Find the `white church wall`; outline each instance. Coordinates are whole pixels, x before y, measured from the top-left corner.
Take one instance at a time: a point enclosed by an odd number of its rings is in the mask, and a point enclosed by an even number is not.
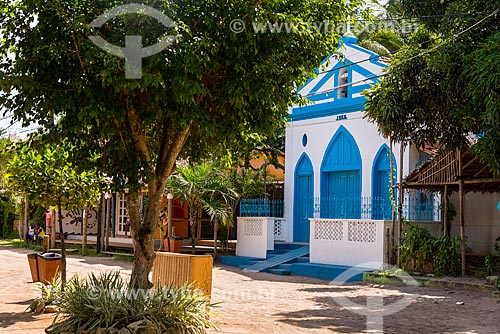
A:
[[[293,233],[294,177],[295,167],[302,154],[306,153],[311,160],[314,172],[314,197],[320,197],[321,167],[324,155],[330,142],[340,126],[344,126],[355,139],[359,149],[362,161],[362,196],[372,196],[372,169],[375,158],[381,146],[385,144],[389,146],[389,141],[379,135],[376,125],[363,118],[363,112],[353,112],[345,114],[348,119],[337,120],[338,115],[307,120],[293,122],[288,125],[286,132],[285,203],[285,216],[289,228],[287,241],[292,241]],[[411,167],[409,163],[410,150],[406,148],[404,155],[403,174],[407,175]],[[399,144],[394,144],[393,151],[397,166],[399,163]],[[307,145],[304,147],[302,142],[304,133],[307,137]]]

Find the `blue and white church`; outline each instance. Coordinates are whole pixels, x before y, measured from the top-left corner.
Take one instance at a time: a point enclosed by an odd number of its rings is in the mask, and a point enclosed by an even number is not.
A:
[[[236,256],[268,260],[249,266],[250,270],[282,270],[280,265],[290,265],[293,273],[309,276],[310,272],[325,269],[317,265],[328,265],[379,269],[387,260],[387,235],[391,234],[392,220],[390,142],[378,133],[377,125],[366,120],[363,110],[366,99],[361,93],[378,82],[388,65],[380,56],[359,46],[355,37],[345,36],[340,40],[338,51],[325,58],[316,71],[317,75],[298,88],[297,93],[306,99],[306,104],[289,107],[289,120],[286,132],[284,200],[284,213],[282,218],[246,216],[238,219]],[[423,158],[422,153],[413,146],[406,147],[401,158],[399,143],[393,146],[392,172],[397,184],[400,173],[398,163],[402,160],[403,176],[412,171]],[[283,248],[283,244],[291,245],[288,258],[284,255],[269,260],[269,255],[278,247]],[[420,204],[433,209],[434,205],[421,195]],[[293,256],[297,257],[299,263],[292,263]],[[440,218],[431,216],[428,220],[437,220]]]
[[[384,234],[383,221],[391,220],[392,211],[390,191],[390,155],[389,142],[379,134],[376,125],[364,118],[363,110],[366,99],[361,93],[378,82],[388,64],[382,61],[380,56],[359,46],[355,37],[344,37],[340,40],[339,51],[342,57],[335,53],[326,58],[317,70],[317,76],[307,81],[296,93],[308,99],[308,104],[289,108],[290,120],[286,130],[285,218],[288,227],[286,241],[311,243],[311,238],[327,242],[331,239],[347,238],[339,241],[358,240],[352,243],[352,252],[357,253],[365,243],[371,244],[378,232]],[[336,264],[354,264],[354,259],[346,260],[345,253],[332,256],[331,247],[320,247],[315,250],[311,244],[311,261]],[[399,144],[393,146],[393,176],[398,176]],[[408,167],[416,164],[410,161],[410,149],[404,151],[403,161],[404,175],[409,172]],[[383,261],[383,246],[377,256],[368,257],[360,255],[362,262]],[[352,220],[346,227],[346,232],[342,226],[344,220]],[[418,159],[417,152],[413,158]]]

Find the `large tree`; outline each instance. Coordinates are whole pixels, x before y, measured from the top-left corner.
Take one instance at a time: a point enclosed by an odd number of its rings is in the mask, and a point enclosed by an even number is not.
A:
[[[313,74],[321,59],[335,50],[339,35],[330,31],[322,32],[309,22],[342,22],[361,1],[283,0],[247,0],[225,1],[215,0],[143,1],[171,18],[176,27],[167,28],[153,18],[140,14],[132,14],[111,18],[99,29],[88,24],[108,10],[124,3],[120,1],[69,0],[65,1],[20,0],[0,0],[3,10],[0,23],[3,33],[0,67],[0,104],[25,124],[35,121],[46,129],[52,139],[68,138],[76,143],[82,156],[100,151],[100,169],[113,178],[116,189],[129,188],[127,200],[135,254],[131,279],[136,286],[149,287],[148,275],[154,260],[154,231],[159,216],[160,200],[167,179],[174,169],[177,158],[188,155],[193,162],[208,151],[215,153],[227,151],[228,147],[242,144],[254,133],[268,134],[287,118],[287,106],[297,102],[293,91]],[[124,35],[140,35],[145,46],[153,45],[166,35],[174,35],[176,41],[157,54],[142,60],[142,78],[129,80],[125,76],[125,61],[98,48],[86,36],[101,36],[111,44],[123,47]],[[294,25],[292,30],[255,32],[253,26],[287,22]],[[149,200],[142,220],[138,193],[145,184],[149,190]]]
[[[450,148],[460,147],[466,143],[468,135],[477,134],[478,141],[474,148],[482,161],[488,164],[495,173],[500,174],[500,129],[498,125],[500,118],[500,82],[498,78],[500,71],[500,11],[500,1],[454,1],[400,0],[406,15],[423,17],[420,29],[409,38],[408,45],[404,47],[393,57],[388,71],[377,86],[367,93],[366,114],[369,119],[377,123],[381,132],[397,141],[408,142],[438,144]]]

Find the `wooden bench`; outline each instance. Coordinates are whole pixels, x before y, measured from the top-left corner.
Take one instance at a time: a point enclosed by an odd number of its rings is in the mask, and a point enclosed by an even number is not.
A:
[[[79,251],[78,249],[70,248],[68,249],[66,249],[66,253],[75,253]],[[59,249],[53,248],[55,249],[48,249],[48,252],[61,253],[61,249]]]
[[[107,255],[116,255],[127,256],[131,256],[131,257],[135,255],[132,253],[127,253],[115,252],[107,251],[103,251],[100,253]]]

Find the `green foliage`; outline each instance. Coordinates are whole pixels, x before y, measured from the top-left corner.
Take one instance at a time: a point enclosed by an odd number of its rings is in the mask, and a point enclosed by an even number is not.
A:
[[[217,218],[224,225],[232,225],[233,215],[232,217],[231,203],[237,199],[238,195],[228,182],[228,179],[224,173],[211,164],[204,163],[184,166],[178,166],[175,174],[171,175],[167,183],[166,191],[171,193],[183,203],[187,203],[191,216],[198,217],[198,209],[201,208],[205,209],[212,219]],[[196,224],[196,218],[190,222]]]
[[[90,27],[89,23],[110,9],[129,2],[82,0],[54,1],[30,0],[0,0],[2,34],[5,42],[0,44],[0,104],[25,125],[35,121],[45,129],[44,140],[59,143],[66,137],[75,146],[71,159],[88,162],[87,157],[99,154],[98,161],[81,165],[96,167],[111,179],[115,190],[129,189],[130,198],[135,198],[143,186],[147,183],[150,198],[159,198],[178,158],[189,158],[191,162],[200,161],[209,154],[216,158],[236,147],[247,147],[248,138],[256,135],[269,136],[288,119],[288,106],[299,102],[294,90],[311,77],[323,58],[335,50],[340,36],[336,33],[318,31],[309,22],[343,22],[360,7],[361,0],[342,1],[286,0],[251,1],[243,0],[228,1],[211,0],[163,1],[147,0],[142,3],[153,7],[172,19],[176,27],[167,29],[153,18],[138,14],[120,15],[99,28]],[[176,35],[176,41],[156,55],[142,59],[142,79],[129,81],[124,75],[125,60],[104,52],[89,40],[87,36],[98,35],[115,45],[123,46],[124,35],[140,35],[145,46],[153,45],[164,35]],[[133,234],[142,251],[136,261],[153,258],[154,244],[150,242],[159,214],[159,206],[157,200],[147,203],[143,221],[133,205],[128,206]],[[296,33],[253,32],[253,23],[292,22],[298,27]],[[241,19],[247,28],[238,34],[231,31],[230,24],[233,19]],[[147,287],[147,270],[133,270],[133,276],[144,275],[138,283]]]
[[[45,306],[51,305],[57,302],[60,297],[62,293],[62,280],[60,275],[56,275],[51,283],[46,285],[42,284],[39,285],[41,293],[41,296],[34,299],[30,304],[26,310],[33,312],[35,312],[37,307],[41,302]]]
[[[13,229],[13,223],[15,215],[15,204],[13,199],[9,197],[5,196],[0,196],[0,236],[4,238],[12,238],[17,236],[17,233]]]
[[[75,276],[69,280],[64,291],[56,298],[55,303],[60,309],[58,316],[62,316],[62,321],[51,326],[51,333],[68,333],[78,327],[78,331],[105,328],[107,334],[111,328],[119,329],[137,321],[144,320],[150,321],[158,332],[166,331],[170,328],[176,329],[181,333],[193,334],[204,333],[206,328],[215,329],[214,325],[208,320],[208,315],[211,308],[208,299],[198,292],[192,290],[190,286],[178,288],[172,286],[163,288],[159,287],[149,290],[134,290],[124,282],[118,272],[101,274],[97,276],[91,274],[87,279],[81,279]]]
[[[500,36],[498,32],[500,25],[500,16],[494,12],[500,5],[500,0],[488,1],[475,0],[471,1],[451,0],[437,2],[428,0],[400,0],[404,14],[414,16],[433,16],[421,20],[422,26],[408,38],[408,45],[400,49],[392,59],[387,75],[374,88],[367,92],[366,117],[377,124],[380,132],[400,142],[412,142],[418,144],[438,144],[451,149],[467,144],[467,136],[471,133],[480,135],[473,151],[479,155],[481,161],[487,164],[495,174],[500,174],[500,131],[498,127],[500,116],[500,99],[498,95],[499,83],[496,75],[500,66]],[[440,18],[435,15],[446,14]],[[468,15],[462,13],[477,13]]]
[[[421,270],[425,264],[432,264],[436,274],[441,275],[448,274],[457,275],[460,262],[459,251],[460,241],[458,237],[454,237],[450,238],[445,236],[438,237],[434,237],[424,228],[411,224],[407,224],[406,228],[403,232],[403,241],[401,247],[401,260],[405,268],[409,268],[412,263],[414,266],[414,270]]]
[[[374,15],[374,22],[369,22],[361,21],[358,28],[362,32],[358,34],[359,45],[371,51],[383,56],[388,56],[403,47],[406,43],[406,38],[405,27],[402,26],[400,19],[402,16],[402,9],[399,1],[386,1],[370,0],[367,5]],[[367,30],[364,29],[368,23],[372,29]]]
[[[217,0],[201,1],[142,1],[146,5],[153,6],[176,22],[176,28],[167,29],[152,18],[138,14],[123,15],[110,21],[99,29],[91,28],[88,23],[110,9],[127,2],[78,0],[47,2],[38,0],[2,1],[3,15],[0,22],[6,42],[0,45],[0,55],[13,55],[0,63],[0,103],[26,124],[34,120],[52,134],[52,140],[58,141],[66,137],[78,146],[79,157],[100,151],[101,167],[113,178],[116,188],[123,188],[122,179],[129,179],[127,187],[138,192],[140,185],[138,180],[167,179],[177,157],[203,158],[208,154],[224,153],[235,147],[246,148],[248,139],[257,135],[268,136],[284,124],[288,116],[287,107],[297,100],[293,90],[307,80],[324,57],[334,51],[340,36],[335,33],[319,32],[307,22],[344,22],[363,1],[351,0],[349,5],[343,1],[279,0],[252,2],[237,0],[229,4]],[[100,35],[112,44],[123,45],[123,36],[130,33],[141,34],[144,45],[152,45],[165,34],[176,35],[176,42],[158,54],[142,60],[143,75],[141,80],[127,80],[124,76],[125,60],[106,53],[94,45],[87,36]],[[256,33],[252,28],[254,23],[293,22],[297,27],[297,33]],[[242,19],[247,29],[238,34],[231,32],[230,24],[233,19]],[[54,116],[59,118],[54,125]]]
[[[71,210],[83,207],[97,198],[100,192],[100,184],[97,170],[81,171],[74,163],[70,162],[70,152],[74,147],[64,142],[57,146],[45,145],[38,147],[23,144],[9,162],[7,168],[7,185],[19,194],[26,194],[31,202],[35,203],[44,208],[53,207],[60,204],[63,209]]]

